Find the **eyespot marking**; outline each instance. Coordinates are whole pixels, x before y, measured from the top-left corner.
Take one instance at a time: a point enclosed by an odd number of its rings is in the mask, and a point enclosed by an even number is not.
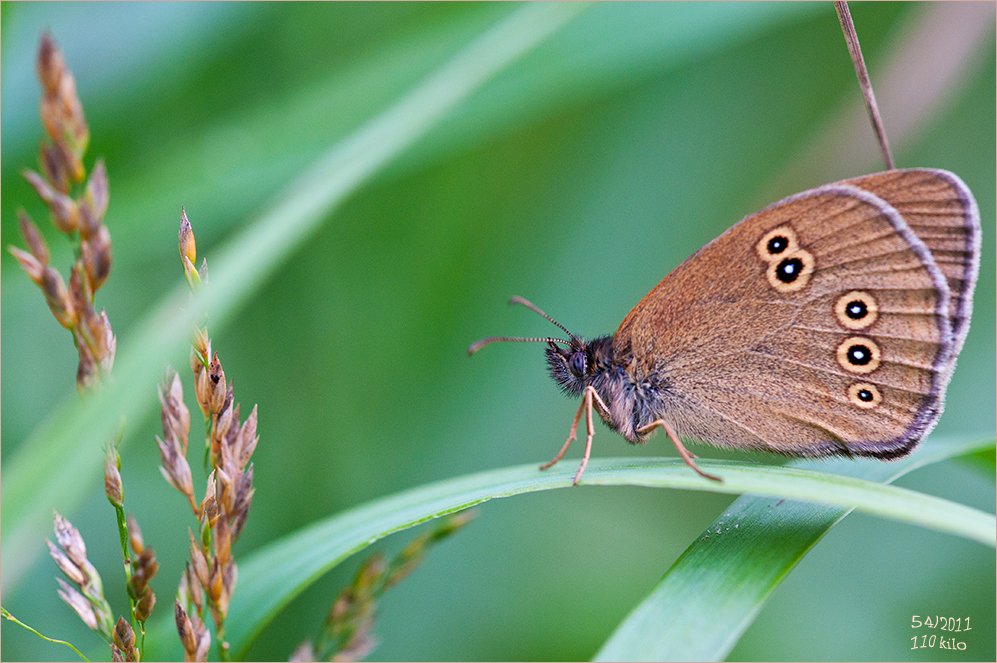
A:
[[[814,258],[808,251],[799,248],[777,260],[772,260],[766,272],[768,283],[779,292],[791,292],[799,290],[806,286],[814,270]]]
[[[878,345],[868,338],[858,337],[849,337],[838,346],[836,354],[839,364],[847,371],[860,374],[867,374],[876,370],[880,366],[881,354]]]
[[[848,395],[851,402],[858,407],[864,409],[872,409],[878,406],[882,401],[882,396],[878,388],[874,385],[867,383],[855,383],[850,386],[848,390]]]
[[[863,329],[873,324],[878,317],[878,305],[874,297],[867,292],[859,291],[851,291],[840,297],[835,304],[835,315],[840,324],[849,329],[856,330]]]
[[[795,233],[790,226],[784,225],[771,230],[761,238],[756,246],[756,249],[761,259],[767,262],[771,262],[794,252],[798,247],[798,241]]]

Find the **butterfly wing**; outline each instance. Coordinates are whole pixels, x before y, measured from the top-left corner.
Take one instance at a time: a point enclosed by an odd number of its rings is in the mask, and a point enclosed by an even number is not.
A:
[[[936,264],[946,277],[950,292],[950,313],[954,342],[952,353],[953,365],[968,332],[972,308],[972,300],[979,269],[981,235],[979,211],[971,192],[962,180],[948,171],[932,169],[910,169],[884,172],[844,181],[874,194],[894,207],[931,252]]]
[[[962,275],[942,273],[928,246],[889,202],[869,191],[903,188],[895,179],[868,177],[857,182],[828,185],[788,198],[744,219],[679,266],[640,302],[623,321],[613,341],[617,356],[631,358],[630,371],[637,381],[652,375],[662,385],[661,416],[684,435],[720,445],[765,449],[800,455],[856,454],[890,457],[906,454],[938,420],[952,363],[968,321],[975,267],[963,267]],[[963,279],[958,303],[953,307],[948,275]],[[963,209],[976,209],[965,187],[951,186],[954,197],[971,201]],[[963,264],[975,263],[972,239],[960,245],[970,256]],[[962,227],[974,225],[963,213]],[[910,197],[911,210],[918,205],[917,197]],[[925,208],[924,218],[938,217]]]

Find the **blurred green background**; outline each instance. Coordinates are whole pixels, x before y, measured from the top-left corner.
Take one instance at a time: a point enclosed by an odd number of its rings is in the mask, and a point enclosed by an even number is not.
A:
[[[208,328],[244,410],[260,405],[254,505],[235,557],[324,516],[423,482],[549,458],[559,449],[575,409],[545,374],[541,346],[495,346],[468,360],[467,344],[490,334],[548,335],[554,328],[524,309],[506,307],[509,295],[525,295],[580,336],[610,333],[635,303],[679,262],[747,213],[797,190],[881,169],[872,152],[835,154],[844,143],[825,131],[859,101],[855,77],[831,3],[594,4],[545,43],[500,74],[338,209],[225,326]],[[2,11],[2,241],[21,245],[14,211],[22,204],[44,228],[56,263],[67,272],[71,254],[18,170],[35,164],[41,131],[33,59],[40,31],[49,28],[74,72],[92,133],[90,158],[105,157],[112,191],[106,222],[114,240],[114,272],[99,297],[120,340],[182,277],[176,246],[180,204],[185,206],[207,261],[313,159],[392,103],[481,32],[519,8],[512,4],[2,3]],[[687,545],[731,502],[727,496],[632,488],[578,488],[489,502],[472,525],[442,546],[382,603],[375,659],[545,660],[589,658]],[[786,580],[732,653],[731,660],[994,660],[995,552],[972,542],[854,514],[831,532]],[[995,42],[992,4],[978,42],[956,32],[951,44],[977,44],[920,123],[891,135],[898,166],[944,167],[959,174],[977,195],[983,223],[983,260],[972,327],[936,435],[993,436],[995,417]],[[5,251],[2,258],[2,428],[4,472],[22,443],[54,407],[74,394],[75,350],[33,286]],[[122,470],[128,503],[162,564],[154,586],[165,614],[186,554],[187,507],[158,473],[156,394],[148,384],[149,417],[129,423]],[[57,597],[54,564],[43,556],[3,598],[5,608],[46,633],[92,649],[97,640]],[[276,619],[249,653],[252,659],[284,659],[318,628],[332,598],[360,562],[353,558],[318,582]],[[867,3],[852,8],[873,81],[925,21],[940,21],[929,4]],[[67,515],[81,530],[116,611],[126,610],[112,514],[94,475],[90,499]],[[995,478],[961,462],[915,472],[901,484],[992,511]],[[909,648],[914,613],[972,617],[965,653]],[[7,660],[62,660],[69,652],[3,622],[1,656]],[[660,438],[637,450],[600,426],[593,451],[599,456],[672,454]],[[917,104],[881,101],[887,132]],[[390,553],[412,538],[404,532],[375,546]],[[745,457],[699,448],[709,457]]]

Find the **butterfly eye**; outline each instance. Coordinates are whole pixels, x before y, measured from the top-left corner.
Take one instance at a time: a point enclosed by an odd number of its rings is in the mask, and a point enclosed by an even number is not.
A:
[[[578,377],[583,377],[586,371],[587,363],[586,357],[584,352],[579,351],[573,353],[569,359],[568,366],[572,374]]]

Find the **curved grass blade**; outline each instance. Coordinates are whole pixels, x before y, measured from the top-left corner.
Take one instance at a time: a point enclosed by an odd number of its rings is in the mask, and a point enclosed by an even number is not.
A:
[[[321,575],[352,554],[396,531],[496,498],[571,486],[576,467],[564,463],[543,473],[533,464],[489,471],[428,484],[366,504],[314,524],[254,552],[240,564],[240,585],[231,602],[226,633],[235,656],[240,657],[275,614]],[[846,512],[851,509],[953,533],[994,546],[997,523],[994,516],[960,504],[900,488],[804,468],[760,466],[742,462],[700,460],[704,468],[723,477],[724,483],[709,482],[691,473],[680,459],[611,459],[592,459],[581,484],[586,485],[637,485],[731,493],[752,493],[785,500],[813,500],[837,506],[807,505],[813,509]],[[990,442],[939,447],[925,444],[935,455],[919,450],[902,465],[908,469],[994,445]],[[792,538],[796,527],[804,528],[805,520],[784,526],[786,535]],[[155,651],[153,657],[169,656],[169,652]],[[874,463],[851,463],[859,467]],[[151,638],[153,642],[172,639]]]
[[[183,359],[191,324],[211,310],[213,326],[225,320],[319,225],[331,211],[387,163],[419,139],[493,75],[531,50],[585,9],[587,5],[575,3],[542,3],[525,5],[495,24],[397,103],[326,153],[242,234],[213,258],[210,285],[196,301],[188,301],[186,284],[180,285],[125,338],[119,341],[114,378],[84,404],[74,396],[37,429],[18,454],[5,465],[3,479],[4,525],[1,544],[4,554],[2,591],[7,592],[42,548],[41,541],[49,525],[51,504],[77,505],[102,464],[101,444],[111,437],[122,415],[132,421],[151,411],[155,384],[164,363]]]
[[[830,529],[852,511],[847,507],[745,495],[734,502],[676,561],[648,597],[629,614],[598,653],[594,660],[672,661],[691,660],[724,660],[779,584]],[[894,464],[874,463],[801,461],[793,464],[800,468],[829,467],[837,474],[888,483],[919,467],[957,456],[983,453],[995,446],[993,441],[941,445],[928,439],[916,453]]]

